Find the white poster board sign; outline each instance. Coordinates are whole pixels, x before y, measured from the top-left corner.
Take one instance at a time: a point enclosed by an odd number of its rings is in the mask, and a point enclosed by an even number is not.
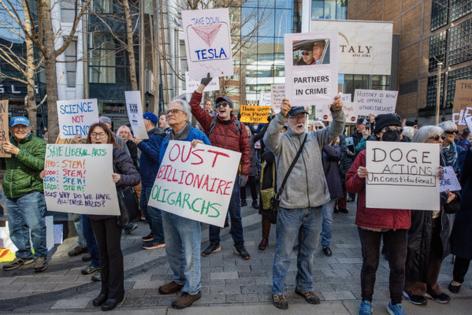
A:
[[[358,21],[322,20],[317,19],[311,22],[311,31],[336,31],[338,35],[339,67],[339,72],[347,74],[364,74],[387,75],[391,74],[392,43],[393,29],[393,22]]]
[[[119,215],[120,213],[115,185],[112,179],[113,168],[112,164],[113,148],[112,144],[48,144],[46,151],[43,185],[46,204],[49,211],[84,214],[103,215]]]
[[[217,78],[221,76],[229,76],[233,75],[233,65],[229,13],[228,7],[219,9],[197,10],[188,10],[182,11],[182,20],[188,61],[189,75],[192,79],[200,81],[201,78],[206,77],[209,72],[213,78]]]
[[[197,89],[200,84],[200,80],[195,80],[191,79],[188,72],[185,72],[186,94],[191,94]],[[216,77],[211,80],[209,84],[205,87],[205,92],[216,91],[220,90],[219,82],[219,78]]]
[[[272,84],[271,89],[271,101],[272,109],[274,113],[275,114],[279,113],[281,109],[281,105],[283,100],[285,97],[285,84]]]
[[[149,201],[150,206],[193,220],[218,226],[223,227],[232,193],[241,155],[237,152],[211,146],[199,144],[193,149],[190,142],[176,141],[170,141],[154,183]]]
[[[469,130],[472,130],[472,116],[467,116],[465,119],[465,121]]]
[[[258,105],[265,106],[271,106],[271,104],[272,100],[271,95],[272,97],[271,92],[260,92],[259,98],[259,102]]]
[[[57,108],[60,137],[62,139],[70,139],[79,136],[86,138],[89,130],[90,125],[99,122],[99,114],[97,104],[97,99],[81,99],[79,100],[65,100],[57,101]]]
[[[141,139],[147,139],[149,138],[144,124],[142,107],[140,91],[125,91],[126,108],[127,108],[128,117],[134,137]]]
[[[366,180],[366,206],[370,208],[400,209],[415,210],[428,210],[432,211],[440,209],[439,182],[437,175],[439,166],[440,146],[435,144],[373,141],[366,141],[366,167],[368,171],[368,176]]]
[[[454,170],[452,166],[445,166],[447,167],[443,167],[443,176],[441,180],[440,181],[440,192],[450,191],[452,192],[461,190],[461,186],[458,180]]]
[[[354,102],[356,109],[358,115],[367,116],[370,114],[380,115],[379,114],[395,113],[398,91],[376,90],[372,90],[356,89],[354,96]]]
[[[343,105],[343,111],[345,115],[345,119],[346,123],[356,123],[358,115],[356,107],[352,101],[352,94],[347,94],[342,93],[340,94]],[[316,117],[324,121],[332,121],[332,116],[329,107],[325,106],[315,106],[316,112]]]
[[[286,75],[285,86],[286,96],[291,102],[293,106],[307,105],[328,106],[336,95],[338,90],[338,63],[337,36],[335,32],[318,32],[315,33],[286,34],[284,43],[285,59],[285,69]]]

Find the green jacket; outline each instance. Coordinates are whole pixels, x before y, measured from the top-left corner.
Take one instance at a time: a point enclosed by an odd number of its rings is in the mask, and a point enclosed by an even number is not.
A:
[[[6,172],[4,176],[3,187],[5,196],[10,199],[18,198],[33,191],[43,191],[43,182],[39,175],[43,169],[46,150],[46,142],[42,139],[32,135],[30,135],[26,138],[18,143],[14,138],[10,138],[10,142],[19,148],[21,152],[16,156],[14,155],[10,158],[6,158]]]

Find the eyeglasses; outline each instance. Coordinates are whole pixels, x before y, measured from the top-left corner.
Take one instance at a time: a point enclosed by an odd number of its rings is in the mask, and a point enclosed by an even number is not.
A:
[[[311,54],[311,52],[307,51],[302,51],[302,53],[300,53],[304,56],[307,56]]]
[[[100,132],[101,133],[92,132],[91,135],[92,138],[102,138],[106,136],[106,133]]]
[[[184,112],[182,110],[178,109],[171,109],[167,111],[166,114],[167,115],[174,114],[174,115],[180,112]]]
[[[453,131],[445,131],[446,134],[456,134],[459,132],[455,130]]]
[[[439,135],[436,135],[428,138],[429,140],[440,141],[438,140],[442,139],[444,138]]]
[[[216,104],[215,107],[215,108],[219,108],[220,106],[227,107],[229,106],[229,103],[225,102],[220,102]]]

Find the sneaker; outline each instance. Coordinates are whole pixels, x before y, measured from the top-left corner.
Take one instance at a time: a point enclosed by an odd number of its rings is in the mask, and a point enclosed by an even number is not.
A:
[[[205,257],[211,255],[209,254],[220,252],[222,248],[220,244],[218,243],[213,243],[215,244],[210,243],[208,247],[200,254]]]
[[[438,303],[443,304],[448,304],[450,301],[450,296],[444,293],[437,294],[430,290],[428,290],[426,294],[426,297],[431,299]]]
[[[366,300],[362,300],[362,301],[359,308],[359,315],[369,315],[373,314],[373,310],[372,303]]]
[[[93,274],[91,278],[91,281],[94,282],[101,282],[101,273],[99,272],[97,272]]]
[[[396,304],[392,304],[391,301],[387,306],[387,312],[391,315],[406,315],[406,314],[403,308],[401,303]]]
[[[147,235],[142,237],[143,242],[146,242],[154,240],[154,237],[152,233],[150,233]]]
[[[253,200],[252,203],[252,208],[257,209],[259,209],[259,206],[257,200]]]
[[[450,292],[455,294],[459,293],[460,289],[462,284],[454,281],[451,281],[449,285],[448,284],[448,288]]]
[[[82,254],[87,252],[87,248],[85,247],[77,246],[68,252],[68,256],[70,257],[74,257]]]
[[[139,227],[138,226],[136,223],[131,223],[127,224],[124,228],[123,227],[125,234],[129,235],[135,230]]]
[[[332,256],[332,249],[331,251],[330,247],[323,247],[322,250],[325,256],[329,257]]]
[[[239,245],[241,246],[235,246],[234,249],[234,253],[239,256],[243,258],[245,260],[249,260],[251,258],[250,255],[245,248],[244,245]]]
[[[245,200],[241,200],[241,202],[240,206],[243,207],[247,206],[247,201]]]
[[[84,254],[81,259],[82,259],[83,262],[88,262],[92,260],[92,256],[89,254]]]
[[[34,260],[34,271],[35,273],[39,273],[45,271],[48,267],[47,258],[45,257],[39,257]]]
[[[198,294],[191,295],[185,292],[183,292],[176,300],[172,302],[172,307],[176,309],[182,309],[191,306],[193,303],[201,298],[201,292],[196,293]]]
[[[23,266],[28,265],[34,262],[34,259],[32,258],[23,259],[19,258],[15,258],[15,260],[10,263],[3,265],[3,267],[2,267],[4,271],[10,271],[18,269]]]
[[[176,293],[181,291],[180,290],[184,287],[183,286],[182,284],[179,284],[174,281],[171,282],[163,285],[158,288],[159,293],[164,295]]]
[[[272,295],[272,303],[275,307],[279,309],[286,310],[288,309],[288,303],[286,297],[282,294],[278,295]]]
[[[85,268],[81,270],[81,274],[83,275],[87,275],[95,273],[95,272],[100,271],[100,267],[91,265],[90,265]]]
[[[415,305],[427,305],[427,300],[424,296],[411,294],[409,292],[405,291],[403,291],[403,295],[406,300]]]
[[[309,291],[303,292],[296,289],[295,292],[297,294],[303,297],[307,303],[314,304],[320,304],[320,299],[313,291]]]
[[[166,244],[161,242],[161,243],[150,241],[149,242],[145,242],[142,247],[143,249],[147,250],[158,249],[165,248]]]

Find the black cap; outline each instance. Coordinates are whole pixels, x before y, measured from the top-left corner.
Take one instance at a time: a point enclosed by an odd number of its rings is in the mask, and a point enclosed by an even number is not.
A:
[[[303,106],[294,106],[293,108],[292,106],[288,113],[288,116],[291,117],[296,116],[296,115],[304,113],[304,114],[308,114],[308,113]]]
[[[231,108],[234,108],[232,100],[227,96],[220,96],[216,98],[215,102],[215,106],[218,106],[218,103],[223,102],[227,102]]]
[[[293,50],[302,50],[311,51],[315,45],[325,45],[325,40],[301,40],[303,41],[294,42],[293,46]]]
[[[367,122],[365,118],[358,118],[356,124],[359,125],[365,125]]]
[[[395,114],[390,113],[388,114],[381,114],[377,116],[376,115],[374,133],[378,133],[379,132],[384,128],[390,126],[396,126],[401,127],[401,122],[399,116]]]

